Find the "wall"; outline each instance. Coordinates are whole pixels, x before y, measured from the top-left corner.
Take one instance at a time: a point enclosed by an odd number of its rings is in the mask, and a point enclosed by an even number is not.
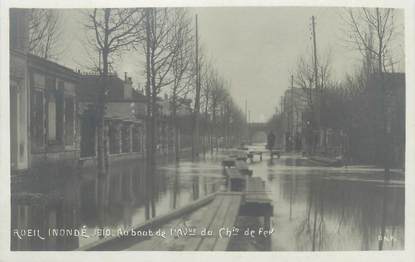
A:
[[[28,140],[28,112],[29,110],[27,106],[28,102],[27,71],[27,62],[26,57],[28,45],[28,20],[26,10],[22,9],[11,9],[10,12],[10,128],[11,168],[12,172],[28,169],[28,153],[29,149]]]

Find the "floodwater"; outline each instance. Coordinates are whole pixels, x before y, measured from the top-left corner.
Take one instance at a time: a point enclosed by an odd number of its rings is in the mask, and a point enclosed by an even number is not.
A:
[[[238,251],[248,250],[297,251],[386,250],[404,250],[405,185],[403,175],[394,174],[386,184],[383,179],[383,170],[364,166],[340,167],[323,167],[314,165],[305,158],[298,155],[283,155],[280,159],[257,161],[250,165],[254,176],[262,176],[273,202],[274,208],[273,227],[274,231],[269,239],[252,239],[244,237],[237,237],[231,244],[231,250]],[[239,226],[258,230],[262,224],[260,219],[243,217],[238,219]]]
[[[73,250],[116,233],[118,229],[127,229],[144,222],[149,218],[162,215],[174,209],[178,208],[220,189],[223,182],[222,168],[215,160],[197,162],[185,161],[177,164],[173,161],[168,159],[162,159],[153,175],[146,176],[145,161],[133,161],[111,166],[107,176],[103,178],[98,178],[94,169],[87,169],[69,172],[63,170],[54,170],[47,175],[43,173],[32,174],[22,181],[12,185],[12,201],[11,250]],[[79,235],[68,237],[70,233]]]
[[[140,160],[112,166],[107,178],[98,178],[92,168],[66,173],[61,170],[53,175],[34,174],[29,178],[12,185],[12,219],[11,246],[12,250],[73,250],[105,237],[107,232],[136,225],[153,216],[159,216],[220,189],[223,179],[220,163],[222,157],[218,156],[195,162],[184,160],[177,164],[167,159],[160,162],[150,181],[146,179],[144,163]],[[231,240],[230,250],[246,251],[255,250],[291,251],[348,250],[378,250],[383,235],[382,249],[404,249],[404,182],[402,178],[393,176],[388,184],[383,183],[381,170],[365,167],[331,168],[312,165],[308,160],[297,155],[284,155],[279,159],[270,160],[266,155],[263,161],[256,160],[250,166],[254,175],[263,178],[274,206],[274,216],[272,221],[274,232],[266,239],[237,237]],[[238,226],[245,228],[257,228],[261,226],[261,218],[238,217]],[[65,237],[57,236],[49,236],[49,229],[63,229],[68,230]],[[86,231],[86,236],[66,236],[75,229]],[[28,236],[28,229],[39,230],[37,235],[32,236]]]

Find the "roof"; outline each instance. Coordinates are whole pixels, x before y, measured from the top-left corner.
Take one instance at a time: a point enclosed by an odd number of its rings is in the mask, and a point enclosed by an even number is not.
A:
[[[36,69],[34,70],[41,71],[46,74],[58,76],[60,78],[70,81],[78,82],[80,77],[80,74],[73,70],[57,63],[41,57],[31,54],[27,54],[29,68]]]
[[[125,88],[126,83],[115,74],[111,74],[108,79],[109,91],[107,101],[112,102],[146,102],[146,97],[135,89],[127,85],[126,87],[130,89],[131,93],[131,97],[127,98],[125,96]],[[101,87],[100,79],[100,75],[96,74],[83,74],[79,77],[81,78],[79,92],[80,96],[80,100],[87,101],[93,101],[97,98],[98,91]]]

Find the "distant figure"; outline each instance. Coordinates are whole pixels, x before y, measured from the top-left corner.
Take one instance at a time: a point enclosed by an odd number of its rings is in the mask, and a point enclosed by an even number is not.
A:
[[[268,134],[267,139],[267,149],[269,149],[272,155],[272,150],[274,146],[275,140],[275,136],[273,132],[272,131]]]

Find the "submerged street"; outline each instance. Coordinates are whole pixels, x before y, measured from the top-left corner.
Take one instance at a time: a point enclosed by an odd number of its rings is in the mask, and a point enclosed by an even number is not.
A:
[[[246,251],[253,250],[268,250],[279,251],[298,250],[311,251],[314,245],[314,250],[377,250],[382,223],[386,229],[385,234],[384,249],[404,249],[404,182],[399,175],[394,175],[385,187],[381,170],[362,166],[336,167],[322,167],[297,154],[283,154],[280,159],[270,160],[267,153],[261,162],[257,156],[249,166],[253,171],[253,177],[262,177],[274,205],[274,215],[272,219],[272,227],[274,231],[269,239],[240,237],[232,238],[228,250]],[[93,170],[84,169],[77,172],[45,177],[33,176],[31,181],[21,181],[12,185],[12,196],[20,196],[12,199],[12,216],[16,221],[31,220],[33,227],[41,228],[86,229],[88,237],[47,237],[46,241],[34,238],[19,244],[19,249],[52,250],[70,250],[80,248],[104,237],[107,232],[140,224],[146,220],[146,216],[159,216],[190,203],[222,188],[224,179],[220,162],[227,152],[222,151],[211,157],[209,153],[196,162],[185,159],[176,164],[172,159],[164,159],[159,164],[152,181],[145,181],[143,162],[135,161],[112,166],[108,178],[103,181],[99,179]],[[242,229],[259,227],[261,223],[260,218],[242,217],[237,218],[237,226]],[[16,241],[18,236],[12,234],[12,246]],[[96,235],[97,229],[102,229],[102,236]],[[44,203],[43,210],[39,210],[40,202]],[[386,201],[386,212],[384,212],[384,201]]]
[[[226,7],[210,6],[186,7],[140,6],[124,8],[9,8],[9,37],[9,104],[4,111],[10,113],[10,127],[3,144],[10,147],[10,229],[10,250],[19,251],[332,251],[405,250],[405,169],[408,165],[406,141],[406,100],[405,13],[403,8],[288,6],[235,6]]]
[[[291,154],[272,161],[268,159],[250,165],[254,175],[261,176],[266,182],[266,187],[270,191],[274,206],[274,213],[273,224],[275,231],[272,235],[270,246],[270,250],[279,251],[295,251],[299,250],[308,251],[312,250],[313,242],[316,250],[377,250],[382,224],[385,223],[386,231],[385,235],[391,238],[385,241],[384,249],[404,249],[404,182],[399,177],[395,177],[384,188],[383,179],[383,170],[360,166],[340,167],[325,167],[317,166],[305,158]],[[251,246],[256,246],[257,251],[268,246],[257,246],[254,241]],[[249,245],[242,248],[236,245],[234,250],[249,249]],[[383,213],[383,203],[386,199],[386,213]],[[245,244],[246,240],[240,243]]]

